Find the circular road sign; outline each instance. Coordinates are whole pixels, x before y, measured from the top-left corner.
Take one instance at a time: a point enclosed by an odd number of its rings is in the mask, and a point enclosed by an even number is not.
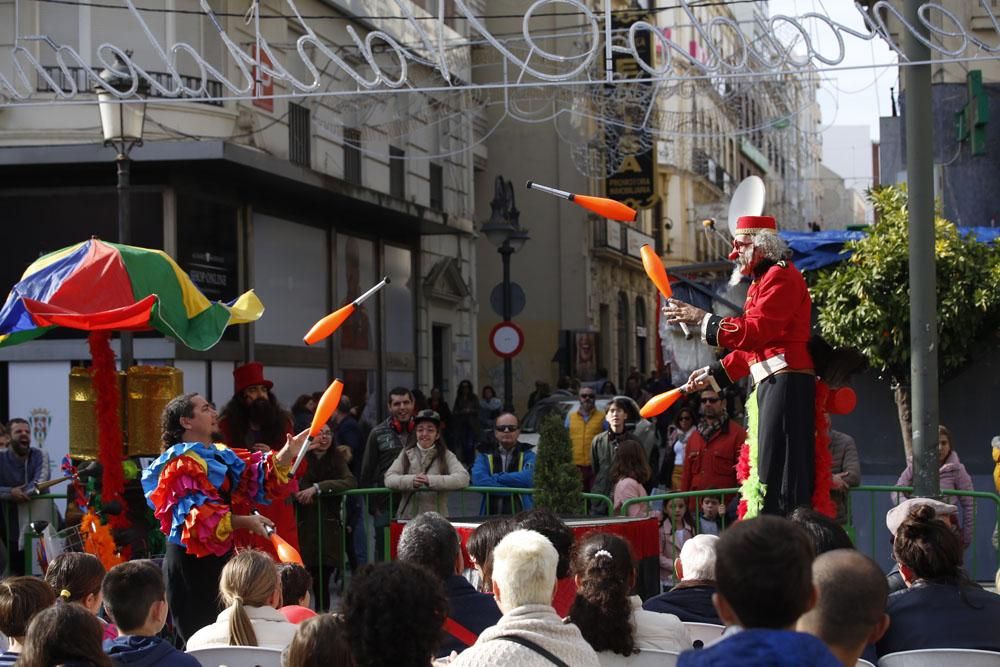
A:
[[[498,356],[504,358],[511,358],[516,356],[521,350],[524,344],[524,336],[523,332],[517,325],[510,321],[503,321],[494,326],[489,337],[490,345],[494,353]]]

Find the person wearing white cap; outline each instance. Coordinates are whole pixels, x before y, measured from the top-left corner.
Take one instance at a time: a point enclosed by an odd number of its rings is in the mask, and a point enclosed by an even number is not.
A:
[[[878,657],[902,651],[943,648],[956,648],[1000,652],[1000,596],[978,586],[962,569],[963,553],[961,539],[957,532],[936,517],[934,509],[926,504],[915,504],[897,527],[893,543],[893,554],[908,589],[890,594],[886,610],[891,620],[889,629],[876,645]]]
[[[893,539],[899,527],[913,508],[922,505],[930,506],[935,512],[935,518],[941,520],[950,526],[957,532],[958,528],[957,518],[957,507],[953,505],[931,498],[918,497],[906,500],[890,510],[886,516],[886,525]],[[906,589],[906,584],[902,577],[897,562],[887,576],[890,593]]]

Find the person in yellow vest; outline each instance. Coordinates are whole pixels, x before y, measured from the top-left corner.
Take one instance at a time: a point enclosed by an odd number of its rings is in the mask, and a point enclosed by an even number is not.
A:
[[[593,438],[604,430],[605,413],[596,408],[596,393],[594,389],[586,387],[581,387],[578,394],[580,405],[579,410],[568,414],[564,422],[570,437],[573,455],[573,462],[580,472],[585,493],[590,490],[593,482],[593,470],[591,464],[591,445]]]

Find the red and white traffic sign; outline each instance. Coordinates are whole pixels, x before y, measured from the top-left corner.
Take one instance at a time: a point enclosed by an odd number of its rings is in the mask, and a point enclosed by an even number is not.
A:
[[[517,325],[510,321],[503,321],[494,326],[490,334],[489,340],[491,348],[496,355],[503,358],[511,358],[516,356],[521,350],[524,344],[524,336],[523,332]]]

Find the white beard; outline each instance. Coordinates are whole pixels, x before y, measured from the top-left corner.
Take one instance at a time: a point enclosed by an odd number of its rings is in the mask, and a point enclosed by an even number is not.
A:
[[[728,281],[728,287],[731,288],[736,286],[742,281],[743,275],[740,264],[740,260],[738,258],[734,264],[732,272],[730,277]]]

